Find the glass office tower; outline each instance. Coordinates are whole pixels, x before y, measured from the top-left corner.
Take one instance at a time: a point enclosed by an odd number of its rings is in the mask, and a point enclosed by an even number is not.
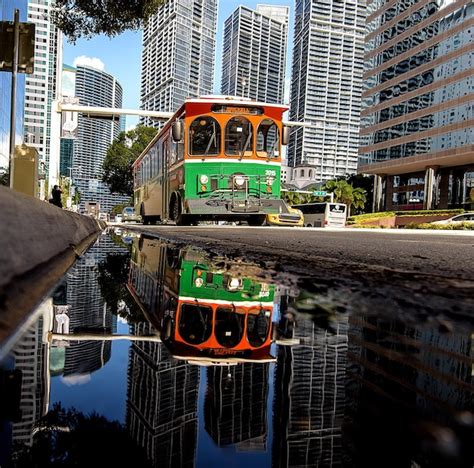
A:
[[[389,3],[379,0],[374,0],[368,6],[360,158],[359,172],[375,175],[374,210],[463,207],[472,209],[474,200],[474,117],[473,113],[474,67],[474,4],[470,1],[434,0],[430,1],[404,0]]]

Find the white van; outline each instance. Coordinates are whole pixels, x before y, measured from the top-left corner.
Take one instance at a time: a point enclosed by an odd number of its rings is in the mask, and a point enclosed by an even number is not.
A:
[[[293,207],[301,211],[304,216],[304,225],[308,227],[345,227],[347,216],[347,205],[340,203],[309,203],[307,204],[293,205]]]

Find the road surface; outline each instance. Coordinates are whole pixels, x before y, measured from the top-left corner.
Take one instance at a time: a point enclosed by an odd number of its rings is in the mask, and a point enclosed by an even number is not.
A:
[[[207,226],[187,227],[165,226],[144,226],[127,224],[120,227],[135,230],[179,244],[199,247],[215,255],[244,259],[255,262],[262,268],[262,273],[281,283],[295,282],[299,288],[315,294],[333,310],[359,309],[366,312],[378,308],[391,313],[417,315],[421,320],[434,316],[442,322],[443,317],[454,317],[474,323],[474,232],[465,232],[393,230],[388,231],[378,230],[291,228],[228,226]]]

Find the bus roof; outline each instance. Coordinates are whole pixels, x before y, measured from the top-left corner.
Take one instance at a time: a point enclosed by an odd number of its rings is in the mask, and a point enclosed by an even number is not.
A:
[[[148,151],[151,146],[158,140],[162,133],[168,129],[172,121],[173,121],[184,113],[186,105],[193,104],[203,104],[207,103],[216,104],[228,104],[246,106],[264,107],[278,109],[284,112],[288,110],[289,106],[281,104],[266,103],[254,101],[248,98],[232,96],[209,95],[211,96],[204,96],[197,98],[187,98],[184,102],[167,122],[154,138],[150,142],[134,162],[131,167],[136,166]]]

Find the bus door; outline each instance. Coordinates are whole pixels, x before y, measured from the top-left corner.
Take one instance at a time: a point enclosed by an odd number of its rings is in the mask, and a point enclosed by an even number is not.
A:
[[[163,157],[162,160],[163,166],[162,189],[162,219],[168,219],[168,210],[170,191],[169,165],[170,153],[169,142],[169,138],[161,141],[161,148]]]

